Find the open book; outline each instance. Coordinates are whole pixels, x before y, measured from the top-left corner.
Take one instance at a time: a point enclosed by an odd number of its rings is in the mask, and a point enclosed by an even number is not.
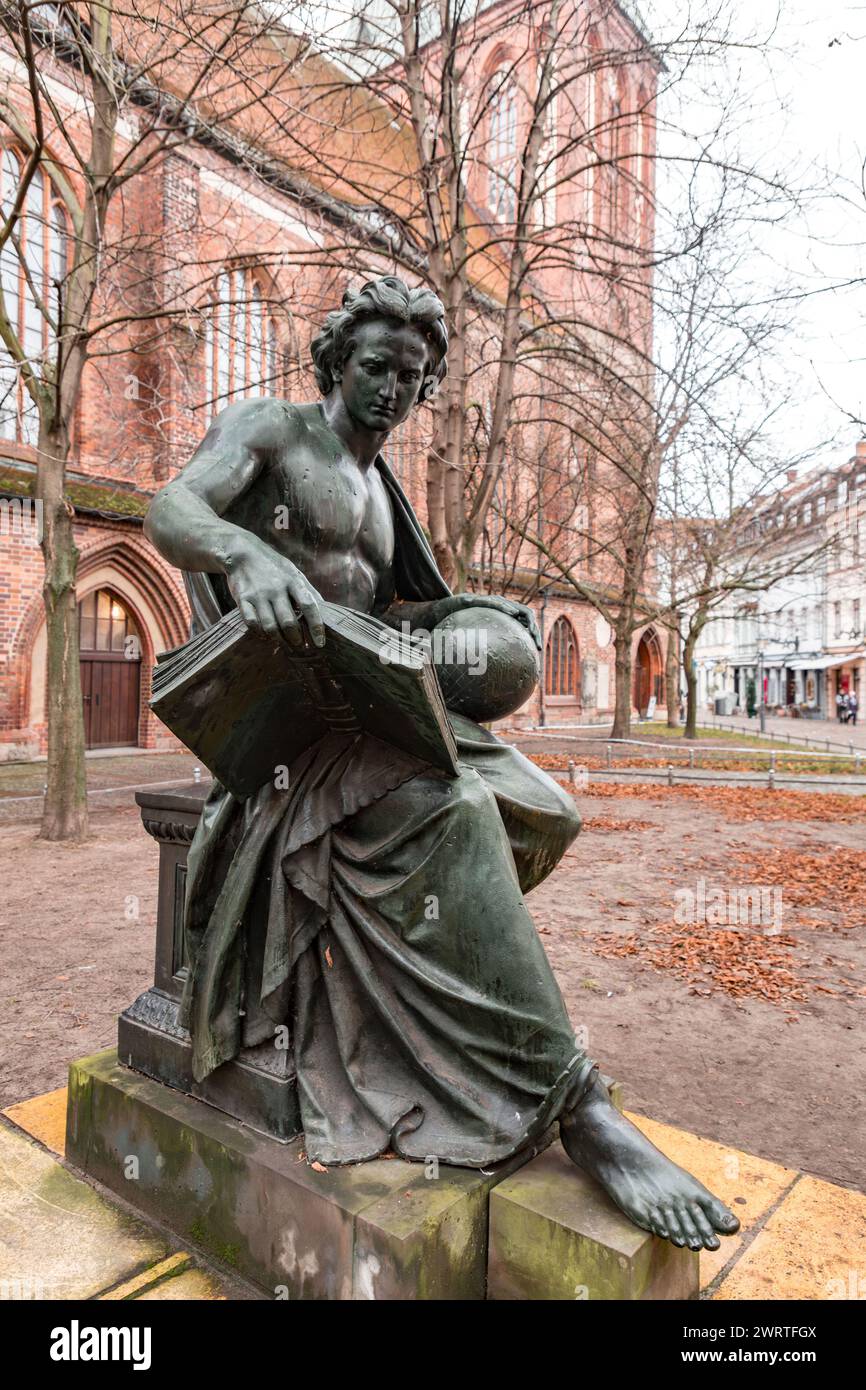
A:
[[[179,648],[159,655],[153,678],[151,709],[234,796],[244,800],[327,732],[367,732],[425,764],[455,776],[458,772],[456,746],[437,677],[428,656],[377,619],[325,601],[322,608],[326,640],[324,648],[299,647],[251,633],[237,609]]]

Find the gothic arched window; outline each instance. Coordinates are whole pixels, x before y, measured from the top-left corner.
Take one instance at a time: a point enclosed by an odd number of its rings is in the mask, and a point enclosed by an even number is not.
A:
[[[214,300],[205,320],[205,401],[208,418],[230,402],[247,397],[273,394],[278,389],[278,351],[277,330],[258,279],[250,269],[236,268],[222,273],[217,282]]]
[[[496,72],[491,79],[492,94],[490,104],[488,154],[489,179],[488,184],[488,204],[493,215],[499,220],[513,222],[516,211],[517,144],[517,86],[504,69]]]
[[[545,662],[545,695],[556,697],[576,697],[578,689],[579,659],[577,643],[573,628],[567,618],[561,616],[555,621],[546,645]]]
[[[539,95],[542,82],[546,79],[548,86],[548,98],[543,108],[537,112],[542,130],[542,141],[538,156],[536,179],[536,196],[539,206],[539,221],[542,228],[550,229],[556,225],[557,203],[557,185],[560,175],[560,165],[557,158],[558,153],[559,123],[557,86],[559,81],[555,65],[550,61],[546,73],[543,65],[539,63],[538,75]]]
[[[101,589],[85,596],[79,603],[79,640],[81,653],[112,651],[140,655],[137,647],[130,647],[130,639],[138,640],[138,632],[135,622],[120,599],[112,591]]]
[[[26,358],[40,377],[53,357],[58,333],[63,290],[68,261],[68,216],[55,186],[45,172],[37,168],[30,182],[12,235],[6,242],[0,255],[0,269],[5,317]],[[39,426],[38,410],[24,383],[19,366],[4,344],[0,344],[0,438],[35,445]],[[25,156],[8,147],[0,149],[0,204],[4,220],[10,215],[24,170]]]

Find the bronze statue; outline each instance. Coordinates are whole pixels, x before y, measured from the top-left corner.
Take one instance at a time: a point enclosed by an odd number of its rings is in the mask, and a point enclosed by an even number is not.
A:
[[[290,1031],[308,1159],[325,1165],[363,1162],[391,1149],[406,1159],[485,1168],[532,1145],[556,1119],[566,1151],[638,1225],[681,1246],[718,1248],[718,1235],[737,1231],[738,1219],[697,1181],[662,1155],[612,1104],[595,1064],[577,1044],[562,997],[522,897],[552,871],[581,828],[572,798],[539,768],[464,715],[450,714],[461,770],[457,778],[426,771],[382,775],[362,738],[353,752],[325,747],[291,771],[287,790],[268,782],[243,803],[215,784],[190,852],[186,928],[189,968],[181,1019],[191,1031],[197,1079],[281,1029]],[[445,375],[447,345],[443,305],[433,293],[385,276],[346,296],[311,346],[322,402],[296,404],[273,398],[249,399],[223,409],[186,468],[153,499],[145,530],[164,557],[185,571],[196,630],[210,626],[236,604],[249,627],[290,644],[324,644],[321,598],[429,633],[453,614],[481,605],[507,614],[539,641],[531,610],[504,597],[449,593],[412,509],[380,453],[389,435]]]

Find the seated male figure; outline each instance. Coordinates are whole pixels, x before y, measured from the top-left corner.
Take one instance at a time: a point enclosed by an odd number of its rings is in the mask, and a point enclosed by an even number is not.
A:
[[[556,1119],[568,1156],[597,1179],[635,1223],[682,1246],[714,1248],[739,1226],[736,1217],[695,1179],[667,1159],[613,1106],[595,1065],[579,1045],[522,896],[552,870],[580,829],[573,801],[550,777],[486,730],[454,714],[461,775],[453,779],[421,771],[392,786],[379,781],[370,746],[298,769],[292,792],[265,787],[243,806],[217,786],[190,855],[188,926],[190,976],[185,1007],[200,1077],[285,1022],[291,1032],[308,1157],[327,1163],[357,1162],[392,1149],[404,1156],[484,1167],[530,1147]],[[235,603],[251,629],[296,647],[306,639],[324,645],[321,599],[429,631],[461,608],[495,607],[539,638],[531,610],[504,597],[449,593],[410,506],[380,454],[388,436],[445,374],[447,339],[442,305],[433,294],[385,276],[346,298],[311,345],[322,401],[298,404],[268,398],[232,404],[217,417],[186,469],[153,500],[146,532],[162,554],[185,571],[196,624],[208,626]],[[266,888],[267,910],[251,912],[253,884]]]

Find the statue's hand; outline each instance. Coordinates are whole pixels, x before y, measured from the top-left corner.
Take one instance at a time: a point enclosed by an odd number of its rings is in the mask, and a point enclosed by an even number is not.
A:
[[[244,546],[232,555],[226,569],[228,586],[249,629],[270,637],[282,637],[292,646],[303,646],[304,638],[300,620],[305,623],[314,644],[319,647],[324,646],[325,638],[320,595],[293,563],[253,537],[253,543]]]
[[[436,615],[434,625],[452,613],[468,608],[476,607],[493,609],[499,611],[521,623],[528,631],[537,649],[541,651],[541,636],[533,613],[527,606],[499,595],[465,593],[451,596],[435,602]]]

